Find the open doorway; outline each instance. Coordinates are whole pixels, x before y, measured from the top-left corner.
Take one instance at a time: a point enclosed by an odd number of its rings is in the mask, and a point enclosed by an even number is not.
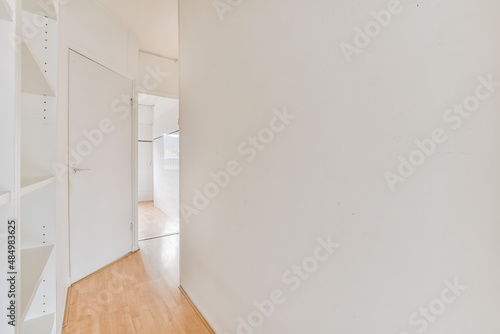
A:
[[[139,94],[138,123],[139,123],[138,136],[138,211],[139,215],[138,230],[139,240],[153,239],[165,236],[175,235],[179,233],[179,112],[179,100],[144,94]]]

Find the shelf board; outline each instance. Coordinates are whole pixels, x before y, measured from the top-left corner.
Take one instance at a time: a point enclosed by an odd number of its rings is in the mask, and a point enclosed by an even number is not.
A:
[[[1,20],[12,21],[13,15],[12,9],[11,8],[9,4],[6,0],[0,0],[0,18]]]
[[[37,0],[23,0],[22,2],[23,6],[23,10],[30,13],[41,16],[46,16],[52,19],[57,19],[57,14],[55,8],[55,4],[53,0],[47,1],[48,0],[43,1]]]
[[[23,196],[33,192],[46,186],[54,182],[55,178],[54,176],[43,176],[39,177],[22,177],[21,180],[21,196]]]
[[[24,322],[21,329],[21,334],[51,334],[53,327],[55,318],[55,314],[51,314],[37,318],[31,319]]]
[[[21,323],[26,316],[32,303],[41,282],[48,261],[53,251],[54,245],[25,249],[21,251],[21,301],[20,305],[21,311]]]
[[[0,206],[4,205],[8,203],[10,203],[11,199],[11,192],[0,192]]]
[[[22,91],[26,93],[51,96],[55,96],[55,91],[40,63],[32,51],[26,40],[24,40],[22,44],[22,76],[21,80],[22,86]]]

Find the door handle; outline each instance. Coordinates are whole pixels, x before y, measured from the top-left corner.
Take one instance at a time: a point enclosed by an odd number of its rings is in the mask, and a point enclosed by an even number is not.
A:
[[[82,171],[88,171],[92,169],[84,169],[76,168],[76,166],[73,167],[73,172],[76,173]]]

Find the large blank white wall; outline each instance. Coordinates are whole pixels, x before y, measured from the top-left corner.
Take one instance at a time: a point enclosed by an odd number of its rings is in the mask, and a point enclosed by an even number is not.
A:
[[[181,284],[218,333],[252,333],[248,330],[237,332],[238,317],[245,319],[257,309],[253,302],[268,299],[274,289],[282,290],[287,299],[253,332],[262,334],[397,333],[418,333],[408,320],[411,315],[440,297],[446,281],[456,279],[468,288],[433,321],[428,321],[429,332],[462,334],[499,332],[500,324],[499,256],[500,144],[500,91],[486,99],[457,131],[443,119],[444,112],[474,93],[480,75],[500,81],[499,2],[488,0],[401,1],[402,12],[393,16],[392,22],[348,63],[339,46],[342,42],[353,43],[356,28],[374,20],[369,13],[387,8],[389,1],[273,0],[242,1],[220,20],[211,2],[180,0],[181,44],[181,202],[199,211],[181,222]],[[399,155],[407,158],[417,147],[414,141],[429,138],[433,129],[442,128],[447,139],[392,193],[385,179],[385,171],[397,172]],[[243,140],[269,126],[273,108],[285,108],[296,117],[251,163],[237,151]],[[326,261],[295,291],[281,278],[285,272],[313,254],[318,238],[330,236],[342,246]],[[196,209],[192,199],[198,198],[198,208],[204,205],[195,194],[211,181],[210,172],[222,171],[230,160],[238,161],[243,171],[203,209]]]

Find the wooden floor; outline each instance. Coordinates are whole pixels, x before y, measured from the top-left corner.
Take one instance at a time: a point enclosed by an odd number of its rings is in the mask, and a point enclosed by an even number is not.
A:
[[[150,201],[146,202],[139,202],[139,239],[153,237],[170,234],[179,233],[179,222],[169,217],[157,208],[154,206],[154,201]]]
[[[128,256],[95,274],[77,283],[72,287],[69,299],[68,325],[63,329],[63,334],[161,334],[165,333],[180,334],[209,334],[209,332],[179,289],[179,235],[143,241],[140,242],[141,250]]]

